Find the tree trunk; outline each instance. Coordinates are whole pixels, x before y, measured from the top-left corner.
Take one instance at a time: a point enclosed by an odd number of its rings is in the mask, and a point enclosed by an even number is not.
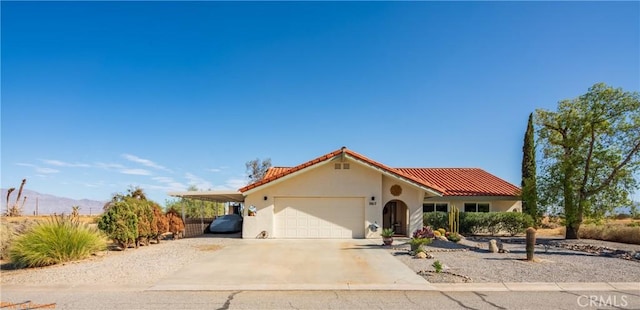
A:
[[[570,223],[572,224],[567,223],[565,237],[565,239],[579,239],[578,234],[580,223]]]

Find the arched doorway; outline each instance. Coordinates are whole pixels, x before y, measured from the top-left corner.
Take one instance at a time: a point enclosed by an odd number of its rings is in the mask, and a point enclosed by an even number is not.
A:
[[[385,204],[383,211],[383,228],[392,228],[396,235],[407,235],[408,224],[407,220],[408,216],[408,210],[407,205],[403,202],[399,200],[392,200]]]

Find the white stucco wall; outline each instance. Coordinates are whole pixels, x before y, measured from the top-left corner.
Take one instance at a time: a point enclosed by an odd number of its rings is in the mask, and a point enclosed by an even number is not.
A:
[[[380,231],[373,232],[368,229],[369,225],[375,222],[382,226],[382,209],[384,205],[381,201],[382,175],[381,173],[355,161],[344,159],[350,165],[350,169],[334,170],[334,163],[340,162],[335,160],[318,164],[300,172],[296,175],[290,175],[280,180],[275,181],[254,192],[250,192],[245,199],[245,214],[243,226],[243,238],[255,238],[261,231],[266,231],[270,237],[274,235],[274,199],[278,197],[359,197],[364,198],[364,220],[362,227],[366,238],[378,238]],[[257,210],[257,216],[247,217],[246,211],[251,206],[255,206]],[[414,192],[414,200],[419,195]],[[371,197],[375,197],[375,201],[371,201]]]
[[[423,220],[422,203],[425,196],[425,191],[422,189],[392,177],[384,175],[382,179],[382,198],[383,202],[379,212],[382,212],[382,208],[390,201],[397,200],[404,202],[406,204],[408,211],[408,225],[406,229],[408,237],[415,231],[423,227]],[[395,196],[391,193],[391,187],[394,185],[399,185],[402,189],[401,195]]]

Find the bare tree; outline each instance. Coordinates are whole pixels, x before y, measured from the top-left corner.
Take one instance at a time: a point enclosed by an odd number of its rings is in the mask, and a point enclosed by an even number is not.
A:
[[[248,179],[249,177],[249,183],[254,183],[262,180],[269,168],[272,167],[271,161],[270,157],[261,161],[257,158],[254,160],[249,161],[245,163]]]
[[[7,215],[9,212],[10,207],[9,204],[10,196],[13,191],[15,191],[15,188],[13,187],[11,188],[9,188],[7,192],[6,201]]]

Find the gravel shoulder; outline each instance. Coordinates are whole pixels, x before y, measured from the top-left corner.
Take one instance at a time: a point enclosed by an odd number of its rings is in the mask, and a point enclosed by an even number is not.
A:
[[[175,272],[187,264],[197,259],[207,252],[216,250],[229,244],[234,239],[204,236],[203,237],[174,240],[165,240],[160,243],[124,251],[104,251],[86,260],[39,268],[35,268],[0,271],[1,279],[1,284],[23,285],[63,285],[71,283],[78,285],[152,285],[161,279]]]
[[[400,239],[396,244],[387,250],[394,256],[416,272],[425,271],[434,271],[432,265],[435,260],[439,260],[449,272],[470,277],[472,282],[636,282],[640,274],[640,261],[608,257],[595,254],[570,250],[558,247],[550,247],[546,248],[540,245],[536,247],[535,262],[526,261],[525,245],[516,243],[504,243],[504,247],[510,253],[490,253],[487,249],[486,243],[464,240],[459,244],[437,240],[424,248],[435,258],[429,259],[417,259],[407,254],[409,246]],[[460,277],[442,276],[438,277],[427,273],[424,277],[431,282],[461,282]],[[640,250],[638,246],[629,245],[630,249]],[[617,244],[606,243],[610,247]],[[580,242],[587,243],[591,241],[581,240]]]

